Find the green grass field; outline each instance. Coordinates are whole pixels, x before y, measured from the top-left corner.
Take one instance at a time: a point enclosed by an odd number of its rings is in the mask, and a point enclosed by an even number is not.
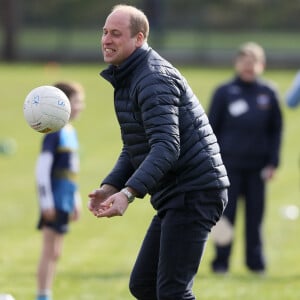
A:
[[[127,288],[129,275],[148,223],[154,213],[149,203],[148,198],[134,202],[123,217],[99,220],[93,217],[86,208],[87,194],[96,187],[112,166],[120,150],[119,132],[113,108],[113,88],[97,74],[104,67],[100,64],[88,65],[59,65],[51,63],[47,64],[0,64],[1,91],[0,118],[0,140],[11,138],[17,142],[16,152],[11,155],[0,155],[0,293],[11,293],[18,300],[34,300],[36,284],[35,275],[40,249],[41,235],[35,228],[38,215],[34,178],[35,161],[40,148],[41,134],[34,132],[25,122],[22,109],[25,97],[30,90],[36,86],[53,83],[59,80],[78,80],[86,87],[87,107],[82,116],[76,123],[81,143],[81,170],[80,183],[83,200],[83,214],[80,222],[72,224],[70,234],[66,236],[64,251],[58,267],[58,271],[53,291],[55,300],[93,300],[104,299],[121,300],[132,299]],[[290,110],[283,105],[285,127],[282,152],[282,164],[274,180],[269,186],[264,231],[268,268],[266,277],[257,277],[248,272],[244,266],[243,245],[243,217],[242,206],[238,218],[236,237],[231,263],[231,272],[225,277],[216,276],[210,272],[210,264],[213,254],[212,243],[208,243],[205,255],[195,282],[194,289],[197,299],[214,300],[270,300],[300,300],[300,238],[300,219],[290,220],[283,217],[280,211],[284,205],[299,205],[300,198],[299,183],[299,156],[300,150],[299,127],[299,110]],[[180,68],[205,107],[207,107],[211,92],[219,83],[231,77],[232,71],[227,69]],[[282,99],[294,75],[293,70],[271,70],[265,76],[276,83]]]

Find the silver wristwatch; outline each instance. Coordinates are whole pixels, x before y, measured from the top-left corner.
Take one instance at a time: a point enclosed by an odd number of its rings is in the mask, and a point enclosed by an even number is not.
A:
[[[127,188],[124,188],[120,191],[127,197],[128,203],[132,203],[134,201],[135,197]]]

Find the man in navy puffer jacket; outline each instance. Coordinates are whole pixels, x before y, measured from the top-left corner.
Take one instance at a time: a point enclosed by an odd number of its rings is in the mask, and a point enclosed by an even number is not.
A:
[[[109,217],[122,215],[135,197],[143,198],[147,194],[151,194],[151,202],[157,213],[154,217],[145,238],[130,278],[130,291],[138,300],[152,299],[195,299],[192,290],[192,283],[198,268],[210,230],[219,219],[227,203],[227,188],[229,183],[218,145],[207,117],[201,105],[184,78],[175,68],[147,45],[149,27],[147,18],[141,11],[132,6],[117,5],[107,18],[103,29],[102,46],[104,61],[111,65],[100,74],[113,85],[115,109],[120,126],[123,144],[123,148],[113,169],[102,182],[100,188],[89,194],[89,208],[96,217]]]

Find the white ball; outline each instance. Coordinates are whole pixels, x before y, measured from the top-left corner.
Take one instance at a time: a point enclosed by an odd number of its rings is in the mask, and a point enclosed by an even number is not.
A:
[[[25,100],[23,108],[24,116],[26,120],[30,127],[39,132],[44,133],[48,133],[58,131],[68,123],[70,117],[71,109],[70,103],[68,97],[59,89],[53,86],[45,86],[47,85],[35,88],[31,91],[30,91]]]

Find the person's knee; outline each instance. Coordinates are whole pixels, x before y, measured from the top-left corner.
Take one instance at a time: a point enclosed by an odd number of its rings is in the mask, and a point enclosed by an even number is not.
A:
[[[52,247],[44,249],[43,256],[47,258],[47,259],[52,261],[57,262],[61,256],[61,251],[58,250],[53,248],[54,247]]]
[[[156,294],[156,287],[143,281],[139,280],[134,280],[131,276],[129,284],[129,289],[131,293],[136,299],[143,300],[152,300],[157,299]]]
[[[57,262],[60,258],[61,256],[61,251],[54,251],[53,256],[53,260]]]
[[[61,248],[58,248],[53,245],[52,246],[52,247],[48,249],[47,250],[47,255],[51,261],[57,262],[60,258],[62,254],[62,252]]]
[[[158,289],[157,294],[157,298],[154,299],[164,300],[168,300],[183,299],[189,299],[194,300],[195,298],[192,292],[193,291],[189,291],[183,292],[174,290]]]
[[[158,282],[157,291],[156,290],[157,298],[154,299],[165,300],[175,300],[184,299],[195,300],[195,298],[192,291],[193,281],[192,279],[189,283],[184,282],[186,283],[175,281],[165,281],[164,283],[160,282]]]
[[[130,283],[129,285],[129,289],[131,293],[136,299],[145,300],[150,299],[148,300],[157,299],[155,298],[149,298],[149,295],[147,295],[145,287],[140,285]]]
[[[129,289],[131,294],[137,299],[141,299],[140,297],[141,291],[142,293],[142,288],[136,284],[131,281],[129,283]]]

